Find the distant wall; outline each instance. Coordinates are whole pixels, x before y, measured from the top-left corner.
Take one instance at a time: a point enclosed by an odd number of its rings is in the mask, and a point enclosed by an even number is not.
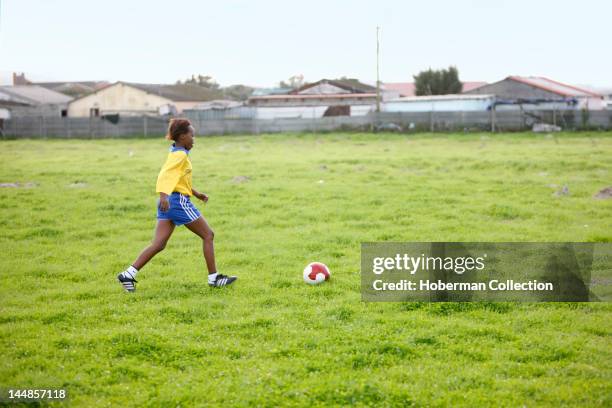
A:
[[[379,130],[424,131],[512,131],[530,130],[534,123],[556,124],[566,130],[595,129],[603,129],[612,130],[612,111],[592,111],[585,113],[578,111],[487,111],[483,112],[384,112],[359,116],[344,116],[313,118],[257,119],[253,118],[237,119],[205,119],[197,117],[190,117],[199,135],[250,134],[285,132],[314,132],[348,130],[360,130],[364,131]],[[76,137],[93,138],[139,136],[160,136],[166,134],[168,119],[159,117],[120,117],[116,124],[102,118],[62,118],[29,117],[9,119],[3,122],[3,137],[51,137],[55,138]]]
[[[407,100],[387,101],[382,104],[382,110],[386,112],[405,112],[454,111],[477,111],[486,112],[490,107],[494,101],[493,97],[478,99],[450,99],[428,100]]]
[[[134,87],[121,83],[117,83],[103,89],[69,103],[68,108],[68,116],[75,118],[89,118],[91,108],[99,108],[100,114],[131,111],[136,114],[157,113],[160,106],[174,103],[168,99],[156,95],[150,94]]]
[[[66,110],[68,105],[65,103],[63,104],[45,104],[34,106],[12,106],[9,108],[12,117],[46,117],[50,118],[53,117],[57,118],[61,118],[62,114],[62,110]]]

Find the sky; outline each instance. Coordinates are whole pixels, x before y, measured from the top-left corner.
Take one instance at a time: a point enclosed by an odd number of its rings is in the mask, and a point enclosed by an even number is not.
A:
[[[307,81],[348,76],[373,84],[376,79],[376,27],[380,25],[380,79],[384,82],[410,82],[420,70],[457,66],[462,80],[495,82],[509,75],[542,76],[572,84],[612,87],[612,32],[610,28],[612,0],[529,0],[446,0],[371,0],[247,1],[237,0],[195,1],[185,0],[161,1],[121,0],[90,1],[50,0],[0,0],[0,83],[11,83],[11,72],[24,72],[29,79],[37,81],[116,80],[151,83],[172,83],[195,74],[210,75],[223,86],[240,83],[252,86],[273,86],[295,74],[302,74]]]

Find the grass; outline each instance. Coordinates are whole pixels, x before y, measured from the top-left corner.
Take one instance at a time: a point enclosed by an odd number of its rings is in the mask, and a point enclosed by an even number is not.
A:
[[[0,388],[66,388],[73,406],[509,406],[610,406],[612,402],[611,308],[610,304],[424,303],[364,303],[360,301],[360,242],[365,241],[608,241],[612,240],[612,200],[594,200],[593,194],[612,183],[612,133],[575,133],[549,137],[531,134],[425,135],[360,134],[282,135],[198,138],[192,154],[195,186],[211,195],[209,204],[196,203],[213,227],[220,271],[241,277],[234,288],[211,290],[206,285],[200,240],[184,228],[177,229],[167,248],[140,272],[137,293],[124,294],[114,279],[150,240],[155,222],[155,179],[168,151],[164,140],[25,140],[0,142],[0,183],[21,183],[18,187],[0,187],[0,242],[3,252],[0,263]],[[333,280],[315,288],[303,284],[300,271],[313,259],[329,264]],[[566,185],[570,195],[554,195]]]

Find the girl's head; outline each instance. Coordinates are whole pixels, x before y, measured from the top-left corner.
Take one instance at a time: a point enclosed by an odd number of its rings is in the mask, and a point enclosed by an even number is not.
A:
[[[166,137],[169,140],[173,140],[176,144],[185,147],[188,151],[193,147],[194,143],[194,134],[195,130],[189,120],[182,118],[178,118],[174,119],[171,119]]]

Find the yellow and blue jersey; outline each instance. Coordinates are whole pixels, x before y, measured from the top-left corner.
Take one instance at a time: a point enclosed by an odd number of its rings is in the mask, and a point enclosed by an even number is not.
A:
[[[177,147],[173,144],[170,149],[167,159],[158,176],[156,187],[156,193],[162,192],[169,195],[176,192],[189,196],[192,196],[192,166],[188,154],[188,150],[182,147]]]

